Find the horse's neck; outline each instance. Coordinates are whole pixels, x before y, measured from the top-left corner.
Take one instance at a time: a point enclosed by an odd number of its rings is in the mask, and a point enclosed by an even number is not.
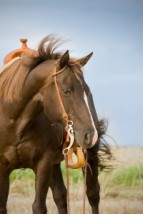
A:
[[[22,132],[29,122],[35,118],[36,118],[37,115],[42,112],[43,108],[42,100],[42,96],[41,94],[37,94],[26,106],[22,113],[21,114],[19,118],[18,116],[17,123],[17,128],[18,126],[17,131],[18,135],[21,135]]]
[[[42,95],[40,92],[44,86],[48,81],[50,77],[51,73],[51,71],[45,70],[45,66],[44,65],[44,69],[42,69],[43,65],[39,65],[29,73],[25,81],[21,94],[20,98],[14,103],[11,105],[10,117],[16,120],[24,113],[27,118],[29,113],[30,118],[32,114],[36,114],[33,112],[37,112],[34,110],[37,108],[36,105],[39,106],[39,102],[41,106],[42,104]],[[48,69],[48,64],[47,67]],[[41,94],[40,96],[38,95]]]
[[[40,90],[46,85],[48,85],[48,81],[49,83],[52,75],[52,73],[51,69],[48,68],[48,64],[47,62],[47,67],[45,70],[45,66],[46,65],[42,64],[38,66],[30,72],[27,78],[26,79],[23,89],[22,93],[22,97],[26,100],[29,100],[38,93],[39,93]]]

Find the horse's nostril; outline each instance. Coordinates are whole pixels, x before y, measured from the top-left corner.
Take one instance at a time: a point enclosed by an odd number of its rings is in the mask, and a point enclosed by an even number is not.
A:
[[[92,132],[87,132],[84,136],[84,142],[86,145],[90,144],[92,140],[93,134]]]
[[[87,132],[84,137],[84,140],[87,141],[89,140],[90,136],[91,135]]]

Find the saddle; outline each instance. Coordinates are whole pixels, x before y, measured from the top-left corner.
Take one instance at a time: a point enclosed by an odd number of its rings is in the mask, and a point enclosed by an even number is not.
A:
[[[30,55],[37,56],[38,52],[36,50],[32,49],[27,46],[27,41],[29,40],[22,38],[24,39],[20,39],[20,41],[22,44],[21,43],[21,48],[14,50],[9,53],[5,56],[4,61],[3,59],[4,64],[8,63],[8,62],[17,57],[23,55],[21,54],[25,52],[28,53]]]

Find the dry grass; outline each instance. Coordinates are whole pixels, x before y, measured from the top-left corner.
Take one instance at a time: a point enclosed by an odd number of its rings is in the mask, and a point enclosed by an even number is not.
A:
[[[100,178],[101,191],[100,214],[143,214],[143,189],[137,187],[113,186],[109,186],[109,179],[112,178],[105,173],[100,175],[99,180]],[[8,203],[8,214],[32,214],[31,206],[34,199],[34,180],[27,180],[23,179],[19,180],[17,178],[11,185],[9,198]],[[113,148],[113,152],[116,159],[114,163],[115,168],[125,168],[131,166],[139,165],[143,164],[143,148]],[[71,208],[71,214],[75,213],[78,214],[82,214],[82,200],[83,186],[82,182],[79,182],[78,185],[72,185],[70,189],[71,200],[70,204]],[[57,209],[53,201],[51,192],[49,191],[47,199],[48,214],[57,214]],[[91,214],[90,206],[86,200],[86,214]]]

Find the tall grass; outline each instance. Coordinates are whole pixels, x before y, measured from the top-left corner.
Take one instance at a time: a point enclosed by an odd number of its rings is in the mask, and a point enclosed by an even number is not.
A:
[[[71,183],[76,185],[77,184],[81,181],[83,181],[83,174],[82,169],[69,169],[69,175]],[[66,180],[66,174],[65,163],[63,162],[62,161],[61,168],[64,180]]]
[[[130,166],[126,166],[128,167],[114,169],[113,171],[107,173],[105,172],[101,172],[99,176],[99,180],[101,189],[101,193],[103,197],[107,197],[108,196],[114,198],[137,198],[140,200],[143,196],[143,164],[139,164],[141,165]]]
[[[138,164],[140,165],[130,166],[122,168],[121,167],[110,171],[111,172],[101,172],[99,175],[99,180],[102,186],[110,188],[111,187],[121,186],[125,187],[135,187],[142,188],[143,190],[143,164]],[[11,183],[17,180],[34,180],[35,178],[34,172],[32,170],[28,169],[21,169],[19,170],[15,170],[11,173],[10,178]],[[81,169],[69,169],[69,173],[70,179],[74,185],[75,184],[76,184],[83,180],[83,174]],[[61,167],[64,179],[65,179],[66,176],[66,172],[65,167],[63,162],[61,166]]]
[[[18,170],[14,170],[10,175],[10,182],[12,183],[18,180],[31,180],[35,179],[35,175],[33,171],[30,169],[16,169]]]
[[[143,164],[141,165],[131,166],[123,168],[118,169],[113,172],[112,175],[110,183],[111,186],[121,185],[131,187],[138,187],[143,188]]]

